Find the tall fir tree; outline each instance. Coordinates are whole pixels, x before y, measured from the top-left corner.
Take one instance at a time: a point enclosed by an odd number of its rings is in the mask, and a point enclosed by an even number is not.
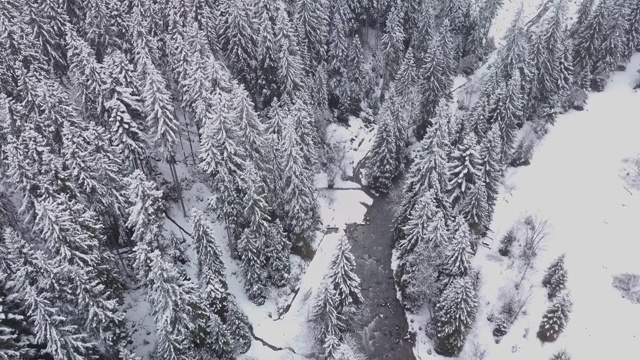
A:
[[[318,332],[318,336],[327,357],[331,357],[339,345],[340,333],[345,326],[343,317],[337,309],[337,297],[332,285],[326,282],[320,286],[320,291],[313,305],[311,319],[317,324]]]
[[[472,186],[477,183],[477,177],[479,176],[480,160],[478,153],[477,139],[474,133],[468,133],[461,143],[452,151],[447,168],[449,177],[447,190],[449,194],[449,200],[452,208],[457,209],[460,204],[466,197]]]
[[[450,228],[452,232],[450,241],[446,245],[443,254],[443,258],[440,267],[442,282],[446,287],[453,279],[466,276],[469,272],[472,253],[472,249],[471,245],[472,237],[469,227],[463,217],[458,214]]]
[[[566,286],[567,276],[567,272],[564,266],[565,255],[564,254],[559,257],[553,261],[547,269],[542,281],[543,286],[547,287],[549,300],[551,300],[558,296],[561,292],[565,290]]]
[[[314,65],[319,64],[327,58],[327,44],[329,29],[329,3],[325,0],[316,1],[310,0],[295,0],[295,18],[299,28],[302,33],[311,58]]]

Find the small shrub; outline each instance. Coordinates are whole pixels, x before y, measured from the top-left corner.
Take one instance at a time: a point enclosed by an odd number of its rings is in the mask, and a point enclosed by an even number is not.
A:
[[[613,286],[621,292],[622,297],[636,304],[640,304],[640,275],[627,273],[614,276],[613,281]]]
[[[583,111],[586,104],[588,96],[586,92],[581,88],[576,86],[571,89],[567,97],[565,108],[570,108],[579,111]]]
[[[500,242],[500,247],[498,251],[500,255],[505,256],[510,256],[511,254],[511,250],[512,246],[517,239],[514,228],[511,228],[503,237]]]
[[[561,350],[554,354],[550,359],[551,360],[571,360],[571,356],[569,354],[566,350]]]

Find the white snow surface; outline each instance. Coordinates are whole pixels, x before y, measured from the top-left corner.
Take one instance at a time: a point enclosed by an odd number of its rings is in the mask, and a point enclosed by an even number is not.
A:
[[[640,54],[636,54],[625,72],[614,73],[604,93],[591,93],[584,112],[571,111],[560,116],[539,144],[529,166],[509,170],[496,207],[492,227],[490,250],[481,246],[474,260],[475,266],[481,270],[484,280],[480,296],[480,307],[475,326],[468,339],[462,359],[475,339],[487,349],[487,359],[547,359],[558,350],[565,349],[576,359],[627,359],[640,352],[640,306],[624,299],[612,285],[613,276],[625,272],[640,273],[640,252],[638,220],[640,213],[640,193],[624,181],[622,175],[626,174],[625,159],[636,157],[640,151],[640,117],[640,94],[632,89],[640,62]],[[534,268],[523,285],[532,287],[533,297],[500,343],[495,345],[492,334],[493,324],[487,321],[487,314],[498,304],[500,288],[515,276],[504,257],[498,255],[499,240],[514,223],[529,213],[550,221],[549,233],[535,261]],[[541,344],[536,335],[542,316],[549,304],[541,280],[547,265],[564,252],[568,278],[567,284],[574,306],[566,329],[554,343]],[[418,343],[414,351],[418,359],[436,359],[440,356],[426,354],[433,347],[422,331],[417,331]],[[410,328],[424,327],[428,314],[422,313],[409,317]]]

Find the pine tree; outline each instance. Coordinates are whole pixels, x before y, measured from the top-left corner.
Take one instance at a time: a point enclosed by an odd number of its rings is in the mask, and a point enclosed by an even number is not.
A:
[[[320,291],[314,304],[312,310],[311,319],[317,324],[318,330],[318,337],[325,351],[325,356],[331,357],[339,345],[340,331],[344,328],[343,319],[337,307],[337,297],[331,284],[326,282],[320,286]]]
[[[566,289],[567,272],[564,266],[564,260],[565,256],[564,254],[559,257],[548,267],[544,277],[542,281],[543,286],[547,287],[548,291],[548,296],[551,301],[553,299]]]
[[[411,34],[411,45],[414,49],[416,58],[416,63],[420,68],[424,63],[424,59],[429,53],[430,45],[436,36],[435,13],[435,5],[433,0],[429,0],[427,1],[422,1],[422,4],[419,10],[419,15],[416,16],[417,26],[414,30],[413,34]]]
[[[442,101],[437,111],[437,115],[432,121],[433,123],[420,143],[413,161],[408,171],[403,191],[403,196],[399,211],[395,219],[395,232],[399,236],[418,198],[431,189],[436,196],[436,200],[440,200],[439,207],[446,211],[448,207],[444,194],[446,190],[447,158],[449,143],[447,128],[451,115],[449,106],[446,101]]]
[[[469,271],[472,252],[471,244],[472,238],[469,227],[461,216],[457,216],[451,227],[452,232],[450,241],[445,246],[443,260],[441,264],[441,272],[444,277],[444,284],[446,285],[452,281],[452,279],[466,276]]]
[[[480,159],[477,150],[477,142],[475,134],[471,133],[466,135],[462,142],[452,151],[448,165],[448,173],[449,179],[448,184],[449,200],[453,208],[457,208],[467,195],[471,187],[476,184],[480,166]]]
[[[575,39],[578,34],[583,28],[585,24],[589,19],[592,13],[593,7],[596,0],[585,0],[581,1],[577,10],[577,17],[572,26],[570,30],[570,36]]]
[[[500,129],[502,149],[500,158],[502,163],[509,163],[515,144],[515,140],[516,136],[515,132],[519,126],[523,123],[525,114],[522,84],[521,78],[519,74],[514,74],[505,87],[495,92],[495,98],[492,104],[494,106],[490,111],[489,124],[497,123]]]
[[[397,110],[394,97],[390,96],[383,105],[378,116],[378,127],[372,148],[367,160],[368,169],[367,176],[367,180],[371,188],[378,192],[384,193],[388,192],[392,185],[392,182],[401,171],[404,163],[405,139],[397,117],[394,116]]]
[[[569,293],[566,291],[557,296],[544,315],[537,334],[539,339],[544,342],[551,342],[555,341],[563,330],[564,330],[569,319],[569,315],[572,309],[572,303],[569,297]]]
[[[350,251],[351,247],[345,235],[339,239],[337,248],[332,257],[327,276],[327,280],[330,286],[333,286],[333,290],[335,294],[335,303],[336,309],[341,313],[347,307],[351,305],[359,305],[364,302],[360,290],[360,280],[355,273],[355,259],[353,255]]]
[[[317,203],[317,196],[313,178],[313,173],[304,160],[304,151],[301,140],[295,129],[296,124],[289,119],[285,126],[282,139],[278,147],[278,156],[280,160],[281,187],[280,192],[282,202],[279,206],[283,215],[283,226],[286,232],[292,236],[294,246],[305,244],[310,241],[319,218]]]
[[[28,27],[30,34],[26,34],[30,40],[33,46],[44,58],[43,60],[50,63],[53,70],[58,74],[66,74],[68,67],[64,43],[65,27],[69,23],[69,19],[55,1],[44,0],[42,1],[31,1],[24,3],[25,7],[24,12],[25,22]]]
[[[504,166],[500,159],[502,146],[500,136],[500,131],[498,125],[494,124],[491,129],[487,134],[486,138],[482,143],[479,153],[481,164],[479,171],[480,172],[479,179],[485,184],[487,199],[488,213],[492,214],[494,209],[499,191],[499,187],[501,183]],[[488,221],[490,222],[491,216],[489,216]]]
[[[526,78],[527,70],[527,62],[529,55],[527,36],[526,32],[522,24],[523,8],[520,7],[505,35],[504,44],[498,51],[496,66],[497,70],[504,81],[508,81],[518,72],[522,78]]]
[[[435,349],[438,354],[450,357],[457,356],[463,348],[466,337],[476,317],[478,305],[477,291],[474,287],[470,278],[467,277],[454,280],[443,292],[438,302],[434,316],[436,334]]]
[[[212,311],[220,316],[222,312],[221,310],[226,309],[226,304],[228,288],[225,276],[225,267],[221,257],[221,253],[213,235],[213,231],[204,218],[204,214],[201,211],[194,208],[190,219],[193,230],[192,235],[196,248],[198,267],[198,277],[202,293]]]

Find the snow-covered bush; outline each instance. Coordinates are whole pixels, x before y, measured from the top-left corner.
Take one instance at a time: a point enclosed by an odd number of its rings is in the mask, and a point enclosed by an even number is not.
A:
[[[617,289],[622,293],[622,297],[627,299],[633,303],[640,304],[640,275],[627,273],[613,276],[613,287]]]
[[[532,156],[535,145],[538,140],[534,132],[532,131],[527,131],[520,140],[516,146],[511,158],[509,165],[513,167],[525,166],[530,164],[530,160]]]
[[[515,233],[515,229],[512,227],[503,237],[500,242],[500,247],[498,251],[500,255],[505,256],[510,256],[511,254],[511,250],[512,246],[517,240],[516,234]]]

